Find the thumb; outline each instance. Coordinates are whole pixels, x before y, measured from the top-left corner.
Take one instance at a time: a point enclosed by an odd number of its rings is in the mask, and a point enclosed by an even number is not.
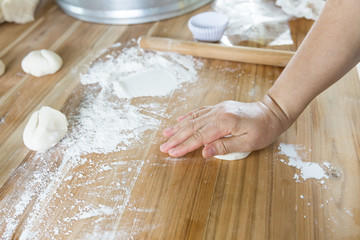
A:
[[[225,155],[230,153],[239,152],[247,152],[252,150],[253,149],[249,149],[249,145],[247,140],[246,139],[246,135],[242,135],[240,136],[224,137],[208,144],[203,148],[202,153],[202,154],[204,158],[208,158],[212,157],[216,155]]]

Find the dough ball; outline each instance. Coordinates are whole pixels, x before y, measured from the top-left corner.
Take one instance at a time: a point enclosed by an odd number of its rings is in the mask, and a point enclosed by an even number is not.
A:
[[[25,72],[37,77],[40,77],[48,74],[52,74],[58,71],[61,67],[63,62],[60,56],[58,55],[54,52],[49,50],[43,49],[41,50],[36,50],[29,53],[22,61],[21,65],[24,71]]]
[[[2,11],[3,17],[7,22],[24,23],[34,21],[34,14],[39,1],[40,0],[4,0],[0,0]]]
[[[0,76],[2,76],[5,72],[6,67],[2,60],[0,60]]]
[[[42,151],[46,150],[55,145],[66,135],[67,131],[67,127],[68,123],[65,115],[58,111],[49,107],[44,106],[40,110],[33,113],[30,118],[24,130],[23,135],[23,140],[25,145],[30,149],[36,151]]]
[[[251,152],[234,152],[236,153],[232,153],[224,155],[217,155],[213,157],[223,160],[239,160],[247,157]]]

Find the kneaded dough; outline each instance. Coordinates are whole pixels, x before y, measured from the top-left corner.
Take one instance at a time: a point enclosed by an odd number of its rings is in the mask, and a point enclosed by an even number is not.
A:
[[[4,20],[8,22],[23,23],[27,23],[33,21],[34,21],[34,14],[39,1],[40,0],[2,0],[1,3],[2,12]]]
[[[129,77],[125,77],[118,80],[120,81],[113,81],[113,86],[115,94],[120,98],[127,98],[147,96],[162,96],[167,94],[177,87],[177,81],[175,76],[170,72],[164,69],[153,69],[153,70],[137,73]]]
[[[21,65],[24,71],[25,72],[37,77],[39,77],[57,72],[61,67],[63,62],[60,56],[54,52],[49,50],[43,49],[41,50],[36,50],[29,53],[22,61]]]
[[[24,130],[23,135],[23,140],[25,145],[30,149],[36,151],[42,151],[46,150],[55,145],[66,135],[67,131],[67,127],[68,123],[65,115],[58,111],[49,107],[44,106],[40,110],[33,113],[30,118]]]
[[[237,160],[242,159],[247,157],[251,152],[234,152],[236,153],[232,153],[224,155],[219,155],[213,156],[216,158],[223,160]]]
[[[6,67],[2,60],[0,60],[0,76],[2,76],[5,72]]]

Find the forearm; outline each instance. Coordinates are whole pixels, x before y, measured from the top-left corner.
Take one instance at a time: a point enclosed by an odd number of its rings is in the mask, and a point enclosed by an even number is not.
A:
[[[319,18],[316,22],[293,58],[273,86],[268,92],[268,96],[275,101],[287,117],[289,122],[292,123],[315,97],[346,74],[360,59],[360,30],[358,26],[360,22],[360,0],[328,0]]]

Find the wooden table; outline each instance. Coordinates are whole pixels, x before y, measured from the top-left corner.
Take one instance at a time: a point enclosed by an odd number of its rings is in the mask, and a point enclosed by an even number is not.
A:
[[[165,111],[174,117],[170,118],[163,117],[161,126],[149,134],[150,138],[138,149],[88,157],[92,160],[75,167],[65,164],[59,159],[34,159],[35,153],[28,150],[22,143],[22,132],[30,114],[41,106],[46,105],[66,112],[82,100],[78,71],[97,57],[102,51],[116,42],[126,43],[143,35],[192,40],[192,36],[187,27],[187,20],[196,13],[208,10],[211,6],[206,6],[195,12],[171,19],[153,23],[125,26],[115,26],[85,23],[67,16],[51,1],[43,0],[36,14],[36,21],[25,25],[5,24],[0,25],[0,57],[7,66],[7,72],[0,79],[0,236],[4,239],[60,239],[360,239],[360,84],[356,69],[352,71],[339,82],[315,99],[288,131],[269,147],[253,153],[244,160],[230,162],[213,159],[203,159],[200,149],[180,159],[172,159],[159,151],[159,146],[164,140],[160,131],[175,122],[175,117],[202,105],[212,105],[230,99],[249,102],[259,100],[281,73],[282,68],[213,60],[200,59],[204,64],[199,73],[198,85],[180,106],[175,92],[170,98],[169,107]],[[296,182],[292,177],[299,171],[283,163],[280,159],[289,160],[278,151],[279,143],[296,144],[302,148],[303,161],[320,163],[329,162],[333,167],[324,183],[311,179]],[[36,78],[24,73],[20,65],[22,59],[29,51],[43,48],[54,50],[64,59],[64,66],[57,74]],[[281,49],[296,50],[313,22],[300,19],[289,22],[295,45],[277,47]],[[98,169],[104,165],[113,166],[105,172]],[[121,185],[114,188],[115,182]],[[126,182],[118,183],[120,178]]]

